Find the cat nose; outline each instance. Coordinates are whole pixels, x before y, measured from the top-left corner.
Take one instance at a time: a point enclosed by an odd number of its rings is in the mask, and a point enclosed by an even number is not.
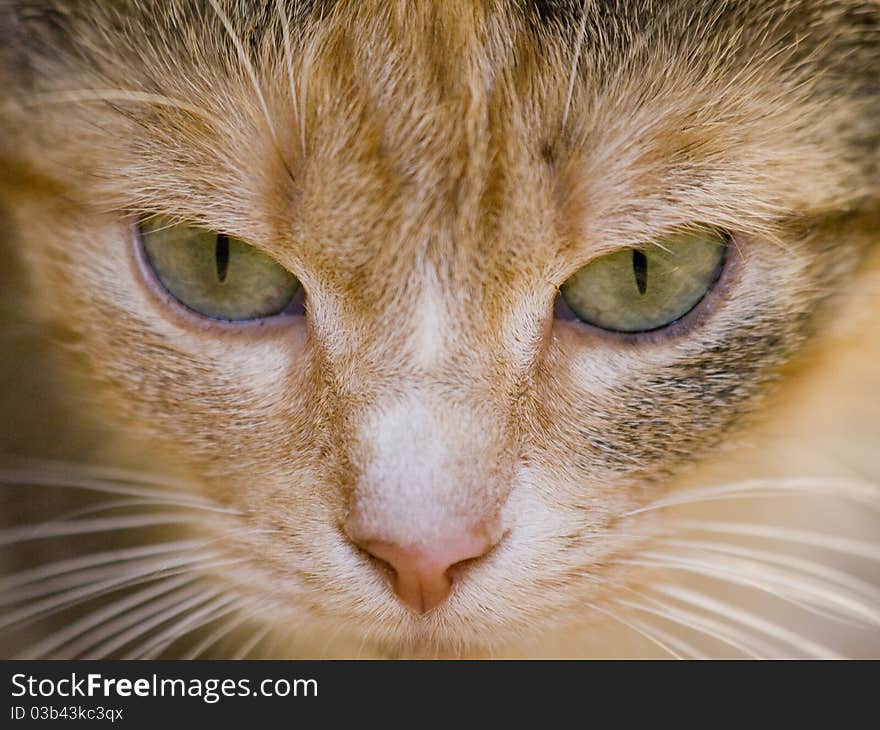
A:
[[[451,594],[453,578],[450,573],[464,562],[482,557],[495,546],[493,541],[476,533],[464,533],[424,547],[405,547],[392,543],[379,540],[354,540],[357,545],[370,554],[390,566],[394,573],[393,588],[399,599],[410,608],[419,613],[425,613],[441,604]]]

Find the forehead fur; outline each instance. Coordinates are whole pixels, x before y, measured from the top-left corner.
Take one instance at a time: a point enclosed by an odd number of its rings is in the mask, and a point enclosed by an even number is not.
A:
[[[562,242],[571,246],[640,241],[674,225],[701,222],[767,233],[783,217],[840,208],[841,203],[877,195],[877,6],[864,2],[507,2],[271,2],[252,7],[218,0],[87,4],[59,1],[4,5],[8,86],[19,92],[7,106],[10,131],[34,113],[56,153],[42,164],[89,166],[88,198],[112,209],[170,213],[244,236],[259,246],[294,239],[293,254],[352,284],[373,286],[363,267],[392,271],[413,247],[449,262],[465,256],[468,270],[497,272],[513,257],[535,255],[542,232],[548,232],[542,261]],[[385,257],[364,244],[378,236],[395,238]]]

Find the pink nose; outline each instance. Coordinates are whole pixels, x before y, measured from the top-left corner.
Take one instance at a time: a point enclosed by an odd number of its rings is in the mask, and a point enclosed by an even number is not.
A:
[[[438,606],[449,596],[452,586],[452,579],[449,574],[452,568],[465,561],[481,557],[490,551],[494,543],[486,538],[468,534],[463,534],[428,547],[405,548],[392,543],[375,540],[355,541],[362,549],[391,566],[394,572],[393,587],[399,599],[408,606],[419,613],[424,613]]]

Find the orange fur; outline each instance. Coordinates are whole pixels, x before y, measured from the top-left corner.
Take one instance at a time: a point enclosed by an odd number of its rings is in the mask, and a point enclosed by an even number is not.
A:
[[[666,513],[630,514],[673,491],[696,461],[724,473],[732,449],[793,412],[767,395],[773,381],[795,391],[816,376],[788,368],[841,309],[832,296],[847,289],[878,237],[879,8],[872,1],[543,3],[547,16],[525,2],[279,2],[242,12],[227,2],[122,3],[90,8],[61,0],[34,4],[57,14],[28,13],[12,2],[0,77],[4,84],[1,188],[21,236],[16,246],[35,281],[32,307],[61,330],[129,440],[135,432],[163,468],[184,471],[197,492],[234,511],[206,526],[238,562],[213,577],[284,639],[279,654],[315,652],[303,635],[340,633],[343,655],[364,640],[373,652],[396,655],[570,652],[627,654],[629,638],[592,650],[583,629],[625,609],[619,602],[661,583],[637,558],[656,553]],[[735,249],[721,282],[698,310],[663,332],[630,339],[552,318],[558,286],[595,257],[695,223],[730,230]],[[243,238],[295,273],[308,293],[308,316],[301,320],[232,327],[198,320],[147,285],[133,253],[133,219],[154,212]],[[429,540],[451,519],[500,513],[503,541],[488,557],[460,572],[451,601],[421,617],[394,601],[384,575],[348,543],[340,528],[355,505],[368,521],[404,541]],[[817,651],[814,644],[782,644],[794,652]],[[776,453],[770,435],[754,453]]]

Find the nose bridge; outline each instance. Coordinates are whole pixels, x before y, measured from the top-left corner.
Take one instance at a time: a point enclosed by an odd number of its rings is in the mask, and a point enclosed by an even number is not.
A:
[[[450,534],[477,532],[494,538],[499,508],[508,488],[510,444],[506,442],[501,416],[466,400],[447,396],[422,384],[382,395],[359,416],[352,453],[357,475],[351,497],[350,512],[347,523],[350,531],[368,539],[410,547],[434,545],[447,540]]]
[[[509,489],[517,452],[514,389],[517,370],[506,363],[503,347],[487,318],[475,315],[467,283],[442,273],[427,260],[414,265],[407,289],[379,303],[369,326],[351,335],[353,348],[369,357],[341,357],[329,363],[337,371],[335,401],[345,418],[337,419],[346,456],[342,490],[347,500],[346,530],[360,542],[391,544],[405,550],[429,548],[436,553],[438,545],[463,544],[477,536],[490,542],[498,538],[500,508]]]

